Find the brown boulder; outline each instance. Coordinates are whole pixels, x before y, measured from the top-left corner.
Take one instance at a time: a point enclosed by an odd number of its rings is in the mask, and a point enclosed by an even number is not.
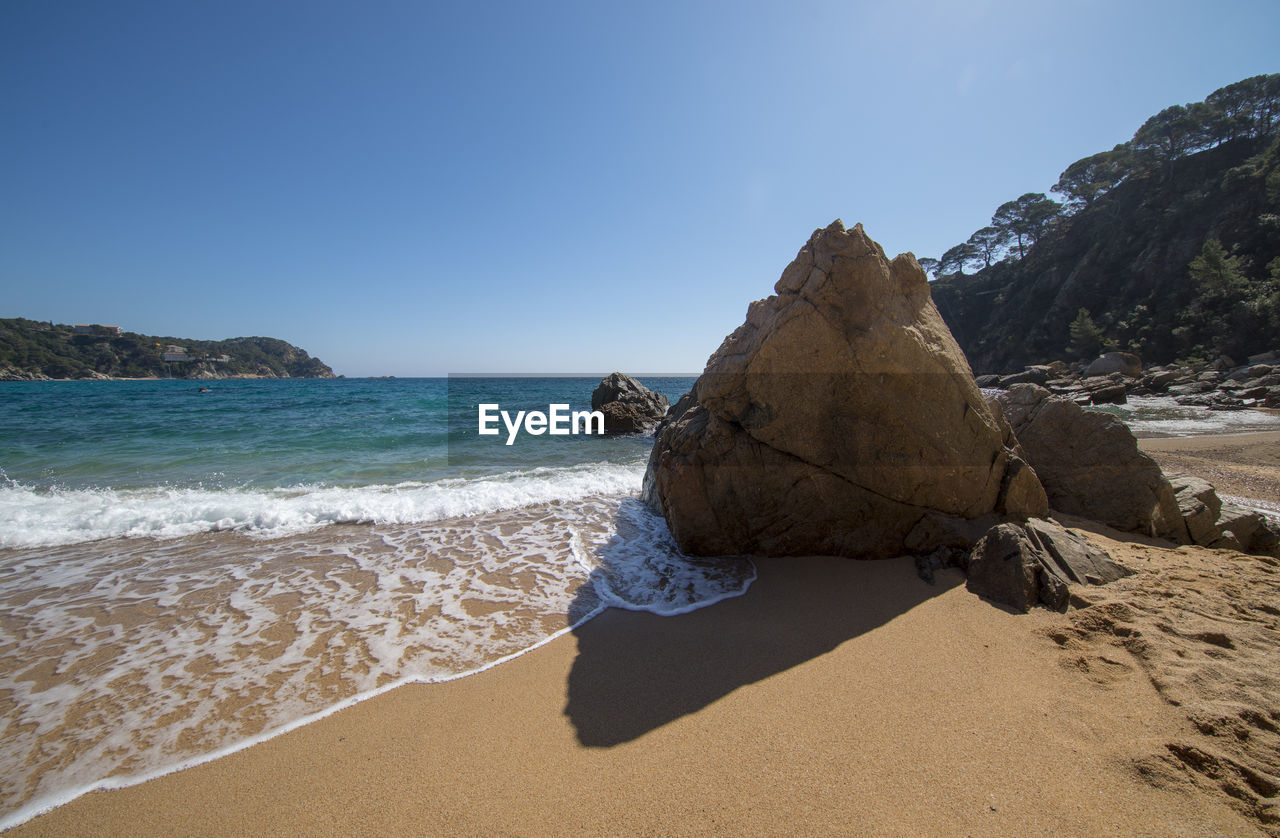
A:
[[[1098,386],[1087,390],[1090,402],[1095,405],[1106,404],[1127,404],[1127,390],[1124,384],[1117,383]]]
[[[777,295],[751,304],[745,322],[717,349],[689,395],[678,403],[658,433],[645,481],[645,500],[663,513],[681,550],[695,554],[831,555],[881,557],[904,554],[908,536],[928,513],[963,521],[994,513],[1017,519],[1044,513],[1047,502],[1033,471],[1018,461],[1001,426],[982,397],[964,357],[933,304],[925,274],[909,253],[890,260],[859,226],[847,231],[839,221],[815,233],[775,284]]]
[[[1045,384],[1049,377],[1047,367],[1029,367],[1020,372],[999,377],[998,383],[999,389],[1006,389],[1020,383],[1032,383],[1041,385]]]
[[[1121,530],[1141,532],[1185,543],[1187,536],[1174,491],[1155,461],[1139,450],[1132,432],[1116,417],[1105,413],[1086,410],[1037,386],[1019,385],[997,397],[1029,461],[1047,492],[1050,506],[1063,512],[1102,522]]]
[[[1191,540],[1196,545],[1234,549],[1261,555],[1274,555],[1277,542],[1270,526],[1260,513],[1233,504],[1223,503],[1210,483],[1192,475],[1175,473],[1168,476]]]
[[[1264,520],[1259,513],[1233,504],[1223,504],[1216,522],[1217,528],[1225,533],[1229,532],[1240,542],[1242,550],[1269,553],[1272,545],[1267,537],[1269,533],[1264,525]]]
[[[599,409],[604,417],[604,429],[606,433],[643,433],[655,424],[652,418],[645,415],[634,405],[615,401],[606,403]]]
[[[1091,585],[1103,585],[1129,575],[1131,571],[1114,561],[1108,553],[1085,538],[1053,522],[1039,519],[1032,519],[1026,522],[1025,527],[1032,540],[1047,554],[1059,574],[1072,583]]]
[[[1069,595],[1067,583],[1047,565],[1040,561],[1040,555],[1024,528],[1007,523],[992,528],[975,546],[969,557],[966,586],[973,593],[1023,612],[1038,604],[1043,604],[1055,610],[1066,607]]]

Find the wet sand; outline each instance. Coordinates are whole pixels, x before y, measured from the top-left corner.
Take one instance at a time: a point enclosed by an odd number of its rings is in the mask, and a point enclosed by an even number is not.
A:
[[[1280,431],[1174,438],[1139,439],[1139,447],[1157,461],[1165,472],[1186,472],[1202,477],[1214,485],[1219,494],[1261,500],[1271,504],[1280,504]]]
[[[1079,628],[1070,614],[1013,615],[967,593],[957,572],[942,572],[932,587],[919,579],[909,559],[869,562],[816,558],[760,561],[760,577],[747,595],[675,619],[613,610],[543,648],[484,673],[447,684],[403,687],[224,759],[122,790],[92,793],[18,828],[17,835],[320,834],[583,835],[824,834],[1187,835],[1260,834],[1257,813],[1170,755],[1172,746],[1206,736],[1127,650],[1110,648],[1115,635]],[[1162,562],[1182,562],[1178,551],[1155,550],[1141,556],[1148,573]]]

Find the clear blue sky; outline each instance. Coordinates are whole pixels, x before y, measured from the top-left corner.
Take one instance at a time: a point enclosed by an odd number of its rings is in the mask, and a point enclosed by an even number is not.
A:
[[[194,0],[4,0],[0,19],[0,316],[116,324],[138,332],[210,339],[262,333],[295,342],[347,375],[434,375],[452,372],[697,371],[754,299],[763,297],[812,230],[838,217],[864,226],[888,251],[934,256],[987,223],[996,205],[1028,191],[1047,191],[1068,163],[1127,139],[1147,116],[1250,75],[1280,71],[1280,2],[796,2],[469,3]]]

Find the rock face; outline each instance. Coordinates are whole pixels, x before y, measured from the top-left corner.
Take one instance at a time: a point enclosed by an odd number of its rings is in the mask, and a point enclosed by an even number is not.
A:
[[[1020,384],[996,397],[1048,495],[1050,506],[1061,511],[1099,521],[1122,530],[1147,533],[1186,544],[1187,534],[1174,492],[1155,461],[1140,451],[1130,430],[1116,417],[1100,412],[1088,411],[1033,384]]]
[[[664,416],[669,406],[669,401],[665,395],[651,391],[631,376],[615,371],[603,379],[593,392],[591,402],[592,410],[600,410],[604,415],[604,426],[607,433],[642,433],[654,427]]]
[[[1011,434],[983,400],[964,357],[933,304],[925,274],[909,253],[890,260],[859,226],[847,231],[840,221],[815,232],[775,286],[776,295],[750,305],[745,323],[724,340],[689,394],[678,403],[659,431],[645,479],[645,500],[663,513],[681,550],[693,554],[836,555],[867,558],[901,555],[917,525],[927,528],[911,540],[915,550],[927,550],[965,528],[946,524],[991,515],[1014,520],[1044,514],[1048,504],[1036,475],[1014,452]]]
[[[1038,604],[1056,610],[1066,610],[1069,598],[1069,584],[1102,585],[1130,574],[1129,570],[1113,561],[1109,555],[1086,540],[1049,521],[1032,519],[1023,526],[1005,522],[989,530],[973,549],[969,559],[967,587],[972,592],[1024,612]]]

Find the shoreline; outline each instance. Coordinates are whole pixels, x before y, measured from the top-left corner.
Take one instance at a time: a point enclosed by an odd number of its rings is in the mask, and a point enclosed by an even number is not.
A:
[[[1138,440],[1139,449],[1153,458],[1166,473],[1181,472],[1191,473],[1212,483],[1220,495],[1259,501],[1269,504],[1280,504],[1280,431],[1251,432],[1183,437],[1149,438]]]
[[[1204,450],[1219,447],[1212,444],[1215,439],[1229,443],[1280,443],[1280,430],[1266,430],[1264,431],[1239,431],[1177,436],[1147,437],[1138,438],[1139,447],[1144,450],[1173,451],[1185,451]],[[1269,409],[1260,409],[1269,414],[1280,415],[1280,412]]]
[[[547,636],[530,646],[467,671],[428,679],[414,677],[404,678],[346,698],[322,710],[297,719],[282,726],[222,747],[210,752],[136,775],[113,776],[54,795],[44,800],[29,802],[9,815],[0,816],[0,833],[19,829],[33,820],[62,808],[87,795],[128,789],[214,762],[266,743],[394,690],[412,686],[426,686],[444,684],[475,676],[537,650],[576,630],[602,613],[607,607],[602,606],[576,622]]]
[[[755,560],[760,576],[744,595],[675,618],[609,609],[510,657],[448,681],[401,683],[323,711],[269,735],[124,786],[86,793],[11,828],[18,835],[106,834],[417,833],[661,832],[763,834],[787,824],[796,831],[1095,834],[1101,832],[1254,833],[1260,826],[1212,788],[1190,787],[1149,770],[1153,756],[1196,734],[1193,725],[1121,651],[1081,658],[1048,639],[1072,616],[1040,611],[1018,617],[967,594],[960,574],[947,570],[934,588],[920,581],[909,558],[875,562],[811,558]],[[1258,449],[1280,462],[1280,430],[1139,440],[1142,449],[1158,457],[1197,457],[1212,465],[1256,466]],[[1142,540],[1069,520],[1138,566],[1171,559],[1215,563],[1221,551],[1135,547]],[[1126,675],[1101,678],[1114,665]]]

